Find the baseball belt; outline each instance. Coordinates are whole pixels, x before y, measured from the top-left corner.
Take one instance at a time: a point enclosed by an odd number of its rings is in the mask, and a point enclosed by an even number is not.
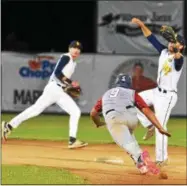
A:
[[[111,109],[107,111],[106,110],[105,115],[106,115],[111,112],[114,111],[115,111],[115,109]],[[135,107],[131,105],[127,105],[129,106],[126,106],[126,109],[134,108]]]

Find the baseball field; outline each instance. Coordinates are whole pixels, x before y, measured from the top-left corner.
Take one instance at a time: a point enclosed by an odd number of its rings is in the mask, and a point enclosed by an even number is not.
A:
[[[114,143],[105,127],[97,128],[93,125],[88,116],[82,116],[79,126],[78,138],[90,143],[88,146],[82,149],[70,150],[67,148],[68,142],[68,123],[69,117],[67,116],[53,115],[42,115],[26,122],[21,125],[17,129],[13,131],[8,141],[2,144],[2,184],[186,184],[186,130],[186,119],[178,118],[171,118],[168,125],[168,130],[171,132],[172,136],[169,140],[169,164],[163,168],[163,171],[167,173],[169,179],[161,179],[157,176],[151,175],[140,175],[129,156],[120,148]],[[141,139],[146,130],[139,125],[135,133],[138,141],[143,149],[147,149],[150,153],[153,160],[154,158],[154,138],[145,142]],[[96,158],[115,160],[119,159],[125,162],[122,164],[115,164],[99,162],[95,162]],[[2,120],[8,120],[14,116],[13,114],[2,114]]]

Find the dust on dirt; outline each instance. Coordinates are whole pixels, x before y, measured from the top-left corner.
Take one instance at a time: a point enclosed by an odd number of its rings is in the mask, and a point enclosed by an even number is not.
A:
[[[10,140],[2,145],[2,164],[21,165],[31,165],[46,166],[62,168],[70,171],[75,174],[79,175],[93,184],[186,184],[186,148],[182,147],[169,147],[169,165],[163,169],[168,175],[168,180],[161,180],[158,176],[148,175],[140,175],[138,171],[130,157],[121,149],[117,145],[113,144],[91,145],[81,149],[71,150],[67,149],[67,143],[61,142],[26,140]],[[94,159],[100,157],[110,157],[114,156],[124,160],[124,165],[116,165],[94,162]],[[150,153],[151,156],[154,160],[154,146],[143,146],[143,149],[147,149]]]

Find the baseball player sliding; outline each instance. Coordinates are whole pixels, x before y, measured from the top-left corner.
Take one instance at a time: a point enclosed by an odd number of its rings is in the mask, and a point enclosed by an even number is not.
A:
[[[172,110],[175,105],[177,101],[177,85],[182,72],[183,62],[183,56],[181,53],[183,52],[185,45],[185,41],[183,37],[179,35],[175,34],[172,28],[168,26],[162,26],[161,30],[161,34],[169,43],[167,47],[161,44],[152,33],[145,25],[142,21],[136,18],[132,18],[132,23],[137,24],[141,29],[144,35],[148,40],[155,48],[159,53],[160,55],[158,63],[158,72],[157,83],[158,87],[156,88],[141,92],[140,95],[149,106],[153,105],[155,112],[156,116],[164,129],[167,130],[167,123]],[[168,138],[160,133],[156,128],[156,163],[161,166],[166,164],[168,159]],[[138,117],[144,127],[152,126],[152,124],[143,114],[139,112]],[[153,134],[154,128],[153,126],[147,134],[146,139],[150,138]]]
[[[81,113],[80,109],[70,95],[68,94],[69,90],[74,90],[80,91],[79,83],[71,81],[71,77],[74,72],[76,65],[75,59],[79,57],[82,47],[81,43],[77,41],[72,41],[69,46],[69,53],[63,54],[57,63],[53,73],[52,74],[47,85],[45,87],[43,93],[36,102],[35,104],[28,108],[8,122],[2,121],[2,136],[5,141],[8,136],[13,129],[18,127],[21,123],[33,117],[37,116],[45,110],[46,108],[55,103],[62,109],[67,112],[70,116],[69,127],[69,143],[68,147],[72,149],[87,146],[87,143],[81,141],[76,139],[78,127],[79,120]]]
[[[130,76],[121,74],[117,79],[115,88],[108,90],[96,104],[91,111],[90,115],[93,121],[98,127],[106,124],[100,120],[99,114],[102,112],[106,123],[107,128],[116,143],[126,151],[131,157],[134,161],[141,174],[144,174],[148,172],[155,174],[159,172],[159,170],[156,166],[156,164],[151,161],[148,151],[142,151],[137,142],[133,133],[134,130],[138,123],[137,113],[135,107],[138,107],[146,116],[150,120],[160,133],[170,137],[170,134],[166,131],[163,128],[157,119],[154,114],[140,96],[132,89],[131,90],[132,84]]]

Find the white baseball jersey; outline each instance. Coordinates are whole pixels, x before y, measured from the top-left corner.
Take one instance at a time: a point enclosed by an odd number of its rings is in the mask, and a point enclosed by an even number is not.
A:
[[[81,112],[75,101],[61,88],[66,86],[65,82],[61,82],[62,77],[66,76],[69,80],[70,79],[75,70],[76,64],[73,60],[69,53],[62,55],[55,67],[54,71],[51,76],[49,81],[45,87],[43,92],[42,94],[35,103],[35,104],[25,110],[14,118],[9,122],[12,127],[15,128],[19,126],[22,122],[38,115],[44,111],[45,109],[53,104],[56,104],[62,109],[69,114],[71,118],[69,126],[70,126],[69,135],[72,137],[76,138],[78,127],[78,123],[81,113]]]
[[[154,106],[155,114],[158,120],[165,130],[166,128],[167,130],[167,124],[172,110],[176,104],[177,100],[177,85],[182,71],[184,60],[182,56],[180,59],[173,59],[173,57],[169,52],[166,46],[162,45],[156,38],[152,33],[151,35],[147,37],[147,38],[155,48],[160,54],[158,65],[158,72],[157,83],[159,88],[147,90],[140,93],[139,92],[140,95],[146,103],[150,106]],[[165,135],[164,137],[156,128],[156,161],[165,161],[168,157],[168,139]],[[151,125],[151,122],[147,119],[145,115],[138,111],[138,118],[141,123],[144,127],[147,127]]]
[[[182,56],[181,59],[174,59],[173,57],[169,52],[166,46],[162,45],[156,38],[152,33],[151,35],[147,37],[147,38],[155,48],[160,54],[158,66],[158,70],[157,83],[160,88],[170,91],[176,91],[177,93],[177,84],[179,80],[182,70],[183,64],[183,60]]]
[[[163,49],[159,58],[158,73],[157,81],[158,85],[158,86],[164,89],[171,91],[176,91],[177,93],[177,85],[182,72],[182,68],[178,71],[175,69],[173,56],[168,54],[168,49],[164,49],[164,51]]]
[[[70,79],[74,72],[76,67],[76,62],[74,61],[73,60],[70,54],[68,53],[64,54],[63,54],[58,61],[52,74],[50,77],[49,82],[53,81],[57,81],[56,82],[64,87],[67,86],[61,82],[63,81],[60,81],[57,76],[60,74],[62,74],[69,79]]]

